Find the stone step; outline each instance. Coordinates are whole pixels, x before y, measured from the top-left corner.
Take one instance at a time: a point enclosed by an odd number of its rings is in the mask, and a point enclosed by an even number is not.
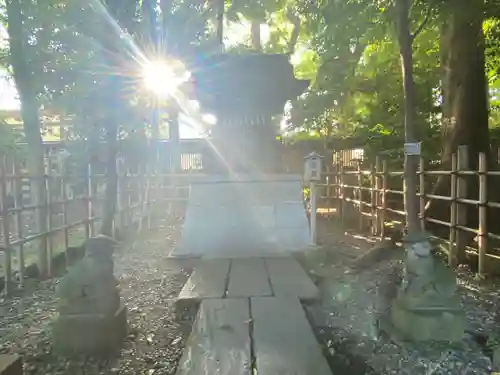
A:
[[[248,299],[207,299],[202,302],[185,349],[178,366],[176,375],[199,375],[216,374],[251,375],[251,351],[249,303]]]
[[[289,297],[273,297],[269,298],[251,298],[251,312],[253,323],[253,343],[257,373],[263,375],[333,375],[307,319],[301,303],[297,298]]]
[[[295,297],[262,297],[250,299],[246,298],[204,299],[202,303],[177,369],[176,375],[196,375],[219,374],[242,375],[331,375],[331,371],[306,317],[300,301]]]
[[[180,300],[200,300],[205,298],[260,297],[274,296],[285,297],[296,297],[302,300],[316,299],[319,295],[319,290],[309,277],[295,258],[289,257],[275,257],[277,258],[231,259],[209,259],[201,260],[184,286],[179,296]]]
[[[23,367],[21,357],[14,355],[0,355],[0,375],[23,375]]]
[[[227,285],[227,280],[230,267],[230,260],[203,260],[196,266],[194,271],[189,278],[180,293],[179,299],[191,299],[196,300],[206,298],[220,298],[224,297]]]

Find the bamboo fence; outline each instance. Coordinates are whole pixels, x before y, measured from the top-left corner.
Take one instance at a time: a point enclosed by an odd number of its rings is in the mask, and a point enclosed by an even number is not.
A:
[[[80,186],[84,185],[82,194],[71,193],[70,180],[74,181],[75,175],[66,174],[64,170],[56,172],[47,167],[43,177],[47,193],[45,204],[26,204],[23,199],[22,183],[31,185],[35,178],[25,173],[14,163],[7,165],[5,156],[0,162],[0,256],[4,257],[0,269],[0,276],[4,281],[4,291],[7,295],[15,278],[22,287],[27,266],[39,263],[39,253],[46,253],[47,269],[48,277],[54,274],[53,263],[54,256],[64,253],[66,265],[70,263],[67,252],[68,248],[81,246],[85,239],[95,235],[102,216],[103,191],[105,178],[103,174],[93,173],[89,165],[85,176],[80,176]],[[131,225],[136,225],[141,229],[144,222],[150,227],[153,208],[166,201],[164,212],[171,212],[174,201],[187,201],[180,192],[188,183],[182,180],[189,174],[172,175],[154,175],[150,173],[133,173],[127,169],[123,162],[118,161],[118,188],[117,207],[114,222],[115,229],[127,228]],[[37,215],[41,209],[46,220],[45,230],[38,230]],[[50,165],[50,160],[45,164]]]
[[[421,158],[418,173],[420,186],[418,191],[421,227],[424,231],[430,222],[448,228],[448,238],[434,238],[447,245],[448,263],[455,267],[462,253],[469,252],[476,253],[478,257],[478,274],[483,275],[488,273],[488,262],[495,260],[500,261],[500,257],[491,244],[500,240],[500,235],[491,231],[495,223],[488,223],[488,211],[492,209],[500,209],[500,203],[488,201],[488,183],[490,179],[500,177],[500,170],[487,170],[487,154],[479,153],[477,170],[468,169],[468,154],[466,146],[460,146],[457,153],[452,156],[451,170],[425,170],[425,160]],[[387,161],[377,157],[375,165],[363,171],[359,162],[356,170],[346,170],[341,165],[335,172],[327,171],[323,174],[325,183],[316,185],[326,193],[318,197],[330,207],[336,202],[335,208],[341,221],[345,222],[345,215],[349,205],[356,210],[360,232],[365,229],[367,223],[373,235],[385,238],[389,217],[399,216],[404,222],[405,210],[388,207],[388,201],[395,196],[402,203],[404,194],[404,171],[389,171]],[[448,202],[450,221],[445,221],[426,216],[426,206],[430,200]],[[429,177],[435,178],[446,175],[450,182],[450,196],[435,195],[426,190]],[[467,193],[467,179],[476,178],[479,189],[478,199],[470,199]],[[468,206],[477,207],[477,228],[467,227],[467,218]],[[400,189],[389,188],[389,181],[395,177],[400,178]],[[471,235],[478,241],[476,249],[469,247]]]

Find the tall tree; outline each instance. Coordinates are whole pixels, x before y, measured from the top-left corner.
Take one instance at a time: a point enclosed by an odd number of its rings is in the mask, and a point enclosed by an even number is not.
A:
[[[28,20],[26,16],[29,11],[26,4],[18,0],[6,0],[7,22],[7,30],[9,37],[10,63],[14,79],[21,101],[21,114],[24,126],[25,137],[29,146],[28,159],[28,170],[33,177],[32,190],[33,202],[37,205],[36,214],[37,231],[41,233],[47,231],[47,217],[45,207],[47,200],[47,193],[44,175],[45,167],[45,158],[41,130],[41,124],[39,112],[37,72],[33,71],[33,65],[29,65],[34,59],[28,50],[30,45],[29,41],[31,36],[28,26]],[[42,239],[39,243],[38,256],[38,268],[42,277],[47,275],[48,267],[46,242]]]

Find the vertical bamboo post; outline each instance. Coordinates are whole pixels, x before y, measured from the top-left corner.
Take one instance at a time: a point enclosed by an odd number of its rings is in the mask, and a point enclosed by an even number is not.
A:
[[[91,236],[90,219],[91,213],[90,211],[91,207],[89,201],[90,203],[90,186],[91,184],[89,183],[91,170],[89,166],[89,164],[87,164],[87,169],[85,175],[85,190],[84,203],[85,217],[84,221],[85,235],[86,239],[89,239]]]
[[[339,173],[340,171],[339,182],[340,186],[339,188],[339,192],[340,206],[339,204],[340,210],[340,220],[342,225],[344,225],[345,221],[345,204],[346,206],[345,197],[345,185],[344,180],[345,182],[344,173],[344,164],[342,164],[341,163]]]
[[[450,221],[449,242],[449,246],[448,263],[451,267],[455,267],[458,265],[456,239],[457,241],[457,206],[458,208],[457,199],[457,172],[458,168],[457,155],[453,153],[452,158],[452,164],[450,190],[451,191],[450,195],[451,199],[450,210]]]
[[[423,157],[420,158],[419,173],[419,201],[420,221],[421,231],[425,231],[426,226],[426,222],[425,209],[426,203],[425,180],[425,161]]]
[[[4,270],[4,291],[6,295],[10,295],[11,291],[12,277],[12,264],[11,253],[10,238],[9,213],[7,203],[7,186],[6,163],[6,158],[3,154],[0,167],[0,190],[1,212],[2,229],[4,240],[4,246],[3,250],[4,260],[3,264]]]
[[[53,276],[53,272],[52,263],[54,247],[53,228],[53,209],[52,196],[53,192],[52,185],[52,176],[51,172],[52,162],[52,151],[48,150],[46,159],[45,170],[45,181],[47,196],[46,202],[47,224],[47,232],[45,238],[47,249],[47,271],[49,277]]]
[[[487,164],[487,157],[486,153],[482,152],[479,155],[479,226],[478,230],[479,238],[479,248],[478,254],[479,258],[478,265],[478,273],[480,277],[486,276],[486,266],[487,236],[487,213],[488,209],[487,190],[488,175]]]
[[[87,184],[88,182],[88,198],[87,202],[88,206],[87,209],[88,215],[87,219],[88,221],[89,233],[92,238],[95,234],[94,211],[94,201],[95,197],[94,186],[94,177],[93,175],[94,171],[92,167],[92,162],[90,159],[88,166],[88,179]]]
[[[382,202],[381,217],[381,226],[380,228],[381,230],[380,236],[383,240],[385,237],[386,228],[385,225],[386,214],[387,202],[387,191],[386,193],[387,187],[388,171],[387,162],[385,159],[382,164],[382,191],[381,198]]]
[[[126,182],[127,202],[126,214],[127,216],[127,226],[131,226],[133,223],[133,214],[132,209],[133,203],[132,196],[132,192],[134,184],[134,180],[130,170],[130,168],[126,168],[125,171],[127,179],[126,178],[127,184]]]
[[[310,245],[315,246],[316,245],[317,229],[317,186],[315,181],[310,181],[309,189],[310,193]]]
[[[69,241],[68,220],[68,210],[67,205],[68,197],[66,183],[66,173],[67,173],[64,160],[62,161],[60,170],[61,176],[60,180],[61,188],[61,197],[62,223],[63,229],[64,247],[66,267],[67,269],[70,265],[70,260],[68,254]]]
[[[370,189],[371,211],[371,232],[374,236],[378,234],[377,227],[377,220],[378,222],[376,211],[377,213],[376,204],[376,199],[377,189],[376,170],[374,165],[371,165],[370,172]]]
[[[22,180],[21,169],[18,161],[14,161],[14,172],[15,180],[14,180],[16,217],[17,226],[17,231],[18,239],[21,240],[24,238],[24,230],[22,216],[23,201],[22,200]],[[24,248],[24,244],[25,243],[21,242],[18,247],[17,252],[18,264],[18,268],[20,283],[20,287],[24,286],[25,271]]]
[[[328,212],[329,214],[332,205],[331,190],[331,179],[332,181],[331,174],[331,167],[328,163],[326,166],[326,174],[325,178],[326,188],[326,199]]]
[[[376,158],[375,169],[375,179],[376,199],[375,203],[376,213],[376,234],[379,235],[381,234],[381,227],[382,227],[380,211],[381,203],[381,197],[382,179],[381,175],[382,171],[381,159],[377,154]]]
[[[459,264],[463,263],[465,259],[465,250],[467,243],[468,234],[458,230],[456,240],[457,246],[456,253],[458,265]],[[469,170],[468,153],[468,147],[464,145],[458,147],[458,151],[457,162],[458,172]],[[457,181],[457,198],[467,198],[467,177],[459,174]],[[457,225],[464,226],[467,224],[467,205],[465,204],[458,203],[457,208]]]
[[[363,231],[363,226],[364,222],[363,213],[362,189],[361,189],[363,181],[362,174],[361,165],[361,161],[358,161],[357,170],[357,197],[359,204],[358,208],[359,212],[359,220],[358,227],[360,232]]]

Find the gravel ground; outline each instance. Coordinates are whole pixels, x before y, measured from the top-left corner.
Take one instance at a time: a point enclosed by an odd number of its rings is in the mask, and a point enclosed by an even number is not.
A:
[[[20,354],[25,362],[25,374],[94,375],[106,374],[145,375],[174,374],[180,356],[191,327],[195,310],[184,310],[175,304],[175,298],[192,270],[193,264],[188,261],[175,261],[167,259],[168,247],[175,243],[177,231],[176,227],[164,224],[159,231],[144,234],[133,245],[121,248],[115,255],[115,273],[120,282],[121,296],[128,308],[129,334],[119,354],[114,358],[104,361],[100,361],[90,358],[79,358],[68,360],[57,356],[51,351],[50,324],[56,316],[54,292],[58,280],[51,280],[39,283],[28,284],[22,295],[9,300],[0,300],[0,353]]]
[[[305,307],[329,358],[336,375],[387,374],[410,375],[454,375],[491,374],[491,362],[484,349],[472,335],[466,334],[462,343],[453,346],[435,343],[413,344],[393,342],[386,336],[379,333],[377,321],[377,313],[380,300],[377,290],[394,281],[395,272],[402,264],[398,257],[378,262],[362,270],[352,269],[353,259],[369,249],[373,244],[361,239],[357,239],[343,233],[327,231],[323,222],[323,229],[319,234],[326,246],[302,260],[313,277],[317,280],[324,297],[320,303]],[[500,289],[493,285],[487,287],[476,282],[472,274],[465,269],[460,269],[458,275],[458,282],[463,306],[467,315],[468,330],[488,333],[495,329],[495,311],[499,301]]]

